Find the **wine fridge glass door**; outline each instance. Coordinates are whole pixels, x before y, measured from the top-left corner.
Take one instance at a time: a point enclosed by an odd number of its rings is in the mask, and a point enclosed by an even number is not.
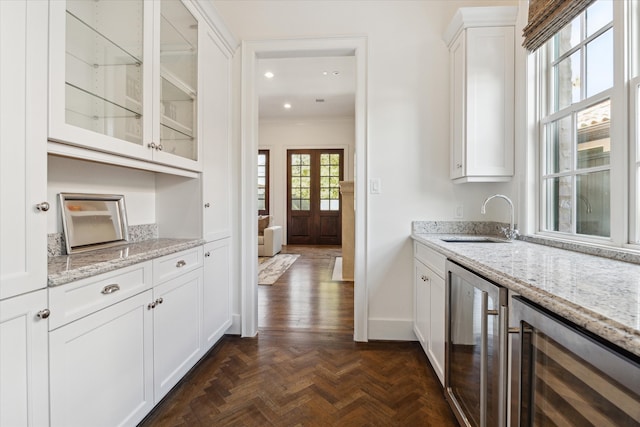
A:
[[[501,380],[504,376],[500,351],[502,345],[500,323],[501,289],[475,275],[467,276],[468,271],[453,271],[449,268],[448,299],[447,370],[447,395],[461,424],[480,427],[489,426],[497,426],[505,421],[500,415],[504,406],[500,404],[501,394]]]

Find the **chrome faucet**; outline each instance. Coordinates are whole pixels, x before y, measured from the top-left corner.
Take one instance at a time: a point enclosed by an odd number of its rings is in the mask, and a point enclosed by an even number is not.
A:
[[[483,202],[481,209],[481,214],[486,214],[486,206],[489,201],[494,198],[501,198],[507,201],[510,207],[510,225],[509,229],[502,227],[501,226],[501,230],[505,236],[508,240],[512,240],[519,236],[519,231],[514,228],[514,206],[511,200],[507,196],[500,194],[496,194],[489,197]]]

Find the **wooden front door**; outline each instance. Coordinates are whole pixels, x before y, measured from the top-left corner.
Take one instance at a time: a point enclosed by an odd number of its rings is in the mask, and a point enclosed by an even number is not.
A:
[[[341,245],[341,198],[339,188],[339,181],[343,180],[343,149],[317,149],[313,150],[287,150],[287,244]]]

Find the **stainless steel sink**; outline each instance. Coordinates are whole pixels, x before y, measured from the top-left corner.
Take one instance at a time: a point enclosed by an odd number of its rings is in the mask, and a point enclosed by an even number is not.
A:
[[[441,239],[442,241],[450,243],[510,243],[510,240],[489,237],[485,237],[477,236],[479,237],[468,236],[460,237],[456,237]]]

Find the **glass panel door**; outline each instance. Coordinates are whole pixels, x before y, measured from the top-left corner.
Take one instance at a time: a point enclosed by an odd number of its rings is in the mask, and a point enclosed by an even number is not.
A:
[[[507,290],[450,261],[447,261],[446,296],[446,332],[445,391],[453,411],[460,424],[481,427],[506,426],[506,390],[507,366],[506,362],[507,340]]]
[[[140,0],[115,0],[91,1],[69,0],[66,7],[65,28],[66,32],[65,77],[65,122],[71,125],[138,144],[142,144],[143,98],[142,93],[143,65],[143,14],[144,2]]]
[[[162,0],[161,4],[160,31],[160,144],[158,148],[163,151],[192,160],[197,160],[196,124],[197,98],[198,32],[198,22],[181,1],[171,0]]]
[[[640,359],[623,351],[552,313],[520,297],[513,297],[513,324],[518,325],[519,334],[514,336],[512,384],[512,424],[523,426],[640,426]]]
[[[304,150],[287,150],[287,192],[287,243],[295,244],[340,245],[342,236],[341,215],[340,181],[343,176],[343,149],[306,149]]]

